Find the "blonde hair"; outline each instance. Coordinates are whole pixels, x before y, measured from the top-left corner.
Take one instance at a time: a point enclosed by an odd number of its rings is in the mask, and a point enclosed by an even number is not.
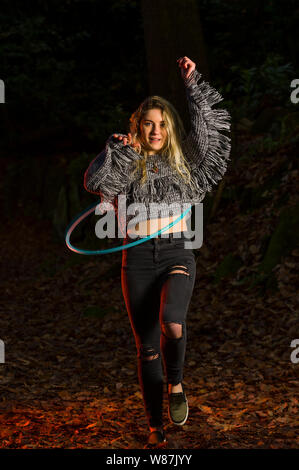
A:
[[[137,161],[133,174],[140,169],[142,170],[142,176],[140,182],[142,186],[147,181],[146,166],[146,161],[149,155],[142,142],[141,129],[141,121],[148,110],[155,109],[160,109],[167,133],[166,141],[160,152],[165,154],[168,161],[172,168],[184,179],[187,184],[191,183],[190,167],[183,154],[181,145],[182,140],[187,136],[181,119],[175,107],[168,101],[160,96],[154,95],[145,99],[131,116],[129,120],[130,122],[129,126],[132,137],[132,144],[139,144],[133,149],[145,158]]]

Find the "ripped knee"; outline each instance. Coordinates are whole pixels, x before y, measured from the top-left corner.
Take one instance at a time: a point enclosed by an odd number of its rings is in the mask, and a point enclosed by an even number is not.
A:
[[[163,334],[169,338],[175,339],[179,339],[182,338],[182,324],[177,323],[173,322],[164,322],[163,325]]]
[[[158,359],[160,355],[160,352],[156,353],[155,349],[151,347],[147,347],[141,346],[140,351],[140,357],[141,357],[143,361],[150,361],[156,359]]]

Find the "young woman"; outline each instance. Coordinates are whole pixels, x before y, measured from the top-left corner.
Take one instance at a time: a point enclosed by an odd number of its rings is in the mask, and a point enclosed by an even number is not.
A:
[[[221,95],[206,82],[197,83],[201,76],[192,60],[185,56],[177,60],[185,86],[191,124],[191,129],[187,137],[180,117],[172,104],[158,95],[146,98],[130,118],[130,134],[112,134],[108,140],[105,149],[90,165],[85,174],[84,183],[86,190],[101,195],[103,201],[112,203],[118,211],[119,220],[125,230],[124,245],[154,233],[170,224],[186,211],[186,206],[201,202],[207,193],[223,176],[226,171],[230,153],[230,138],[218,131],[230,129],[230,115],[225,109],[211,109],[212,105],[222,100]],[[186,318],[196,278],[196,264],[193,250],[186,247],[186,241],[191,241],[187,222],[191,215],[190,211],[180,221],[157,236],[123,251],[121,272],[122,290],[137,349],[138,376],[150,433],[145,448],[164,446],[166,441],[163,425],[163,397],[164,375],[167,381],[168,413],[170,421],[177,425],[184,425],[188,416],[188,402],[183,383],[183,371],[187,339]],[[139,204],[137,218],[130,210],[129,224],[120,213],[116,197],[124,193],[127,202]],[[150,211],[154,202],[158,211]]]

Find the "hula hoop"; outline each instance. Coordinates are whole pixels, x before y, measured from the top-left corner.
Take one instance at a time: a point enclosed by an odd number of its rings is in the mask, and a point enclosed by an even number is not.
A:
[[[96,203],[89,207],[74,218],[67,228],[65,232],[65,241],[67,246],[70,250],[75,252],[79,254],[88,255],[96,255],[101,254],[110,253],[123,250],[145,242],[146,241],[167,230],[169,228],[176,224],[180,220],[192,209],[192,206],[188,209],[178,218],[167,226],[148,236],[143,239],[132,242],[128,244],[115,247],[103,250],[84,250],[73,246],[70,242],[70,235],[74,230],[93,210],[99,203]]]

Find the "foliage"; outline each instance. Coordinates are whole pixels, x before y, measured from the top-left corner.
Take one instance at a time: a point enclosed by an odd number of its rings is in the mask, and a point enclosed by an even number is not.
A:
[[[212,80],[225,98],[225,104],[236,120],[244,116],[249,118],[255,116],[261,106],[266,105],[263,100],[265,91],[268,99],[267,104],[274,102],[288,108],[292,107],[289,96],[291,91],[290,86],[291,79],[296,78],[296,71],[298,67],[297,38],[297,28],[299,12],[296,0],[290,0],[286,9],[286,3],[282,0],[271,1],[267,2],[240,0],[235,2],[219,0],[197,0]]]
[[[254,115],[265,95],[271,97],[271,103],[278,104],[285,106],[292,107],[290,99],[290,84],[295,75],[294,69],[291,63],[283,64],[283,58],[279,55],[271,53],[265,59],[265,61],[259,66],[244,68],[238,65],[233,65],[230,68],[234,77],[231,82],[229,91],[233,88],[233,93],[238,99],[238,104],[240,104],[240,109],[239,114],[250,117]]]
[[[208,59],[211,68],[212,76],[230,79],[230,64],[234,63],[239,64],[241,68],[249,69],[263,63],[270,51],[274,54],[284,57],[284,63],[293,63],[295,70],[298,65],[297,40],[297,28],[299,12],[296,0],[289,0],[287,4],[284,0],[261,2],[257,0],[248,1],[244,0],[233,1],[229,0],[197,0],[204,37],[206,42]]]
[[[144,96],[146,84],[143,33],[139,10],[135,1],[123,2],[118,1],[100,2],[93,0],[83,2],[73,0],[66,2],[38,2],[35,8],[20,1],[2,2],[2,18],[6,28],[0,32],[0,47],[1,77],[5,82],[7,99],[6,108],[9,113],[8,119],[22,122],[23,129],[40,128],[65,123],[79,125],[87,129],[88,136],[92,139],[99,138],[117,130],[121,132],[125,127],[128,113],[124,110],[126,106],[131,111]],[[117,35],[123,38],[120,42]]]

